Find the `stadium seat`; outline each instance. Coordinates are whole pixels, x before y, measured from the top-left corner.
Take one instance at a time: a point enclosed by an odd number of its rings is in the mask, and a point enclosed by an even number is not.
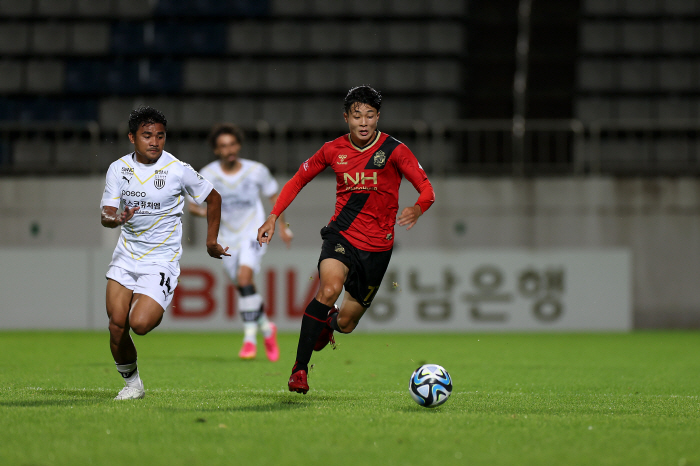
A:
[[[686,0],[661,0],[661,9],[665,12],[671,14],[679,15],[694,14],[700,13],[700,3]]]
[[[26,88],[28,92],[57,93],[63,91],[65,82],[66,74],[65,65],[62,60],[31,60],[27,63],[26,74]]]
[[[232,122],[243,127],[253,127],[260,118],[261,110],[259,101],[247,98],[239,98],[235,99],[227,99],[222,102],[222,121]]]
[[[365,0],[347,0],[348,8],[348,13],[359,16],[372,17],[382,16],[386,15],[389,9],[388,0],[376,0],[369,2]]]
[[[448,16],[459,16],[464,14],[465,12],[467,0],[427,0],[427,7],[429,12],[436,14]]]
[[[37,23],[32,26],[31,42],[34,54],[47,54],[64,53],[68,50],[69,36],[69,29],[67,24],[63,23],[50,22],[48,23]]]
[[[614,113],[612,109],[612,103],[609,99],[603,98],[579,98],[575,105],[575,112],[574,116],[582,121],[589,122],[604,119],[609,119],[613,117]]]
[[[56,119],[60,121],[98,121],[98,102],[93,99],[73,99],[69,100],[62,100],[57,103]]]
[[[579,88],[583,90],[597,90],[610,89],[615,87],[617,83],[617,70],[613,62],[605,60],[580,60],[577,71],[578,75],[577,79]]]
[[[342,65],[342,70],[340,74],[341,84],[342,88],[347,89],[363,84],[369,85],[379,89],[383,89],[385,85],[383,66],[375,60],[345,60]]]
[[[119,60],[114,62],[104,63],[101,67],[103,91],[114,94],[137,94],[141,89],[141,83],[139,79],[140,75],[139,63],[135,61],[127,61]]]
[[[135,106],[132,98],[116,97],[102,99],[99,103],[99,123],[102,129],[113,131],[117,131],[125,128],[129,114]]]
[[[660,2],[656,0],[635,0],[633,1],[627,1],[623,2],[623,7],[621,12],[634,15],[654,15],[660,12],[659,4]]]
[[[320,60],[318,61],[308,61],[304,64],[303,73],[302,88],[313,91],[338,91],[343,90],[340,77],[341,62],[338,60]]]
[[[622,25],[622,50],[632,52],[654,52],[658,51],[657,34],[658,25],[654,22],[627,22]]]
[[[206,142],[202,140],[193,140],[186,139],[166,144],[166,150],[172,153],[178,159],[191,165],[194,169],[199,171],[205,165],[215,158]]]
[[[143,24],[129,21],[122,21],[112,24],[111,31],[110,46],[112,53],[121,55],[126,54],[131,55],[144,53],[146,49],[144,38],[144,29]]]
[[[308,27],[309,35],[309,50],[319,54],[344,53],[347,48],[347,38],[350,34],[349,30],[345,23],[339,22],[329,22],[315,23]]]
[[[46,141],[22,140],[14,142],[12,152],[13,166],[18,169],[29,169],[38,166],[45,166],[50,164],[52,157],[52,152],[53,148],[51,144],[46,144]]]
[[[141,90],[146,91],[164,93],[180,91],[182,86],[182,62],[164,59],[166,60],[151,60],[148,64],[148,75],[147,79],[141,78]],[[144,66],[142,62],[139,66]]]
[[[285,21],[281,22],[273,23],[270,28],[270,51],[274,53],[289,53],[294,52],[298,53],[303,51],[306,41],[305,42],[306,27],[298,22]]]
[[[55,142],[55,159],[56,163],[55,167],[59,170],[82,171],[99,170],[98,147],[92,147],[89,141],[67,140]]]
[[[414,91],[419,89],[423,86],[423,82],[421,74],[423,67],[415,61],[402,60],[404,61],[393,60],[385,62],[385,87],[388,92],[395,91]],[[433,66],[431,64],[426,66]]]
[[[655,63],[651,60],[626,60],[618,64],[620,76],[620,88],[626,90],[634,90],[638,91],[645,90],[653,90],[656,86]]]
[[[225,52],[226,48],[226,41],[227,25],[221,22],[210,21],[205,23],[200,23],[188,25],[184,27],[180,24],[180,33],[183,37],[182,48],[177,52],[189,54],[220,54]]]
[[[607,15],[614,14],[619,12],[618,1],[614,0],[583,0],[583,12],[587,14],[598,14],[602,15],[607,14]]]
[[[267,98],[262,101],[261,108],[261,118],[269,124],[273,126],[280,125],[284,125],[291,126],[296,120],[296,116],[299,111],[299,101],[295,99],[285,98]]]
[[[71,29],[70,40],[70,52],[77,55],[105,55],[108,53],[110,44],[110,28],[108,23],[104,22],[97,23],[78,23],[73,25]]]
[[[348,40],[348,47],[351,52],[356,53],[369,54],[382,52],[387,41],[385,28],[381,27],[377,23],[370,21],[362,21],[357,23],[353,23],[353,34],[349,35]]]
[[[389,6],[389,14],[396,16],[421,16],[424,12],[423,4],[423,0],[388,0]]]
[[[264,88],[263,77],[264,77],[262,65],[258,61],[244,60],[229,61],[225,66],[225,84],[227,89],[235,91],[256,91]]]
[[[651,119],[654,115],[653,103],[649,99],[641,98],[621,98],[614,104],[617,108],[615,113],[616,117],[622,119]]]
[[[619,27],[616,23],[600,21],[584,22],[580,27],[580,36],[581,50],[589,52],[602,52],[617,51],[619,47],[618,33]]]
[[[69,93],[87,93],[104,91],[103,68],[102,62],[93,60],[66,60],[65,81],[65,91]]]
[[[695,32],[698,28],[697,23],[690,23],[686,21],[664,21],[661,26],[661,32],[660,36],[661,42],[661,47],[664,52],[691,52],[695,50],[694,40]]]
[[[187,98],[180,101],[181,108],[180,113],[182,127],[200,130],[207,130],[215,123],[221,121],[222,114],[221,103],[219,99],[209,98]]]
[[[30,27],[27,24],[7,22],[9,23],[0,24],[0,55],[4,56],[12,54],[21,54],[26,53],[29,48]]]
[[[300,87],[302,80],[301,72],[302,72],[300,64],[296,61],[275,60],[267,62],[264,68],[264,73],[266,89],[273,91],[292,91],[296,90]]]
[[[336,15],[340,16],[348,13],[348,3],[344,0],[308,0],[310,3],[310,13],[318,15]]]
[[[90,0],[75,0],[75,12],[77,16],[84,17],[105,17],[110,16],[113,12],[113,0],[104,0],[100,1]]]
[[[453,120],[459,118],[459,108],[458,104],[454,99],[446,98],[426,98],[428,99],[423,99],[418,103],[420,104],[416,118],[431,124],[435,122],[443,122],[449,120]]]
[[[314,125],[331,121],[334,119],[340,120],[342,116],[342,106],[339,99],[327,98],[315,98],[311,99],[305,99],[300,102],[301,112],[301,122],[306,125]]]
[[[425,74],[425,86],[427,90],[434,91],[455,91],[459,90],[461,85],[460,80],[460,69],[458,61],[436,60],[428,63],[424,66]]]
[[[662,120],[685,119],[697,118],[697,102],[686,98],[672,97],[670,98],[662,98],[657,101],[657,112],[658,118]]]
[[[381,121],[382,127],[390,130],[395,127],[410,124],[415,120],[421,119],[419,112],[420,107],[418,102],[414,99],[410,98],[393,98],[390,104],[387,103],[386,107],[382,108],[381,113]]]
[[[229,24],[227,34],[227,51],[237,53],[252,53],[264,51],[268,48],[269,38],[269,29],[267,24],[254,23],[250,22],[238,22]]]
[[[36,0],[36,14],[43,16],[64,17],[72,15],[74,13],[73,0]]]
[[[4,59],[0,61],[0,93],[13,93],[21,91],[23,86],[23,76],[24,66],[21,61]]]
[[[427,47],[430,52],[445,53],[452,53],[456,54],[460,53],[464,45],[464,41],[462,32],[463,30],[461,25],[455,23],[442,21],[440,22],[429,22],[427,29]]]
[[[273,17],[291,15],[304,15],[308,13],[307,0],[270,0],[270,12]]]
[[[697,76],[695,72],[697,69],[697,64],[692,60],[663,60],[658,63],[659,69],[659,85],[662,90],[675,91],[679,91],[697,89]]]
[[[225,89],[224,82],[224,76],[225,72],[223,63],[219,60],[207,59],[193,59],[184,61],[183,68],[183,90],[188,91],[217,91]]]
[[[155,7],[159,2],[145,2],[142,0],[113,0],[115,3],[113,12],[117,18],[144,18],[151,17]]]
[[[28,16],[34,12],[34,2],[23,0],[2,0],[0,3],[0,16],[5,17],[21,17]]]
[[[686,162],[690,161],[695,159],[691,142],[688,138],[678,137],[673,138],[666,138],[656,141],[655,142],[655,146],[656,158],[661,161],[666,165],[677,163],[680,166],[686,166]]]
[[[403,23],[405,22],[398,23],[390,24],[386,27],[388,36],[388,51],[396,54],[419,53],[423,51],[428,40],[427,33],[427,29],[423,23],[415,22]]]

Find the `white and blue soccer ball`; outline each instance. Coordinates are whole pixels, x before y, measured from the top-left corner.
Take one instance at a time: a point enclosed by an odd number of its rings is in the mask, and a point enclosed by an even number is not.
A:
[[[442,366],[434,364],[424,364],[414,371],[411,377],[409,385],[409,392],[412,398],[420,405],[424,407],[436,407],[446,402],[452,391],[452,380],[450,375]]]

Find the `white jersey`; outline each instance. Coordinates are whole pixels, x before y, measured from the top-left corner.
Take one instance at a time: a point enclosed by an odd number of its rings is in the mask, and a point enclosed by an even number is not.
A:
[[[186,194],[191,196],[197,204],[201,204],[213,189],[212,184],[197,173],[190,165],[179,160],[169,153],[164,151],[156,163],[148,165],[137,162],[133,153],[122,157],[110,165],[106,178],[106,184],[100,207],[109,206],[118,208],[122,206],[139,207],[132,219],[122,226],[119,240],[114,252],[111,264],[132,271],[144,272],[152,264],[180,270],[178,262],[182,251],[181,241],[182,235],[181,219]]]
[[[239,248],[244,241],[256,240],[258,227],[264,222],[266,217],[260,196],[270,197],[278,192],[278,185],[265,165],[258,162],[246,159],[239,159],[241,167],[235,174],[228,174],[224,172],[219,161],[212,162],[201,169],[201,174],[210,181],[222,197],[221,222],[219,233],[219,243],[234,249]]]

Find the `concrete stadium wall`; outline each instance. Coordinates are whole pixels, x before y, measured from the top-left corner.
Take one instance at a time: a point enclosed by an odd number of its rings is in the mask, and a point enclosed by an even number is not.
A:
[[[557,250],[593,250],[616,248],[630,250],[632,258],[633,305],[634,327],[642,328],[700,327],[700,294],[696,291],[700,273],[700,180],[693,178],[620,179],[592,177],[586,178],[494,179],[470,178],[433,179],[437,202],[410,232],[396,229],[396,251],[430,249],[445,251],[482,250],[486,248],[540,251]],[[0,179],[0,247],[33,250],[37,248],[94,248],[113,247],[119,232],[100,227],[98,206],[104,184],[103,177],[83,178]],[[287,212],[288,221],[295,234],[296,247],[320,247],[319,231],[334,212],[334,179],[322,176],[307,185]],[[203,248],[205,225],[203,220],[186,215],[184,237],[190,247]],[[402,207],[412,204],[417,196],[411,185],[405,181],[401,191]],[[282,247],[278,238],[269,254]]]

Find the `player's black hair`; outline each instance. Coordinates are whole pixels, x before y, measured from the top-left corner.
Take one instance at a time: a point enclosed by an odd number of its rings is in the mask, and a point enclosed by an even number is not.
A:
[[[208,136],[207,141],[213,151],[216,149],[218,137],[223,134],[229,134],[235,137],[239,144],[242,144],[244,139],[244,134],[242,130],[237,126],[233,124],[229,123],[219,123],[214,126]]]
[[[140,127],[145,124],[154,124],[161,123],[167,131],[167,120],[162,112],[149,106],[141,106],[131,111],[128,122],[129,130],[130,133],[135,135]]]
[[[355,103],[366,104],[374,108],[379,112],[381,105],[382,97],[379,91],[367,85],[360,85],[349,90],[344,100],[344,110],[347,114]]]

